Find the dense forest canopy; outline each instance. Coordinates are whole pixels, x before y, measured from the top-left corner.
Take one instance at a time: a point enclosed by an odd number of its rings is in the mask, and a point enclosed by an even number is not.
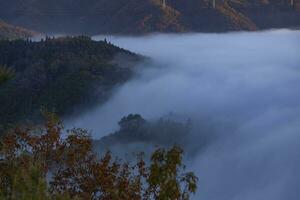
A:
[[[103,102],[109,95],[109,93],[114,86],[127,80],[132,76],[132,69],[141,57],[111,44],[106,41],[93,41],[89,37],[79,36],[53,39],[47,38],[39,42],[19,40],[10,41],[6,40],[0,40],[0,123],[2,127],[11,123],[13,124],[19,121],[32,120],[39,116],[40,109],[50,110],[62,115],[73,113],[88,102],[90,105]],[[118,58],[122,57],[122,63],[113,61]]]

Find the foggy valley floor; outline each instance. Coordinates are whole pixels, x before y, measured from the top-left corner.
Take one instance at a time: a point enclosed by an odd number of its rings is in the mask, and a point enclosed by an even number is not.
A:
[[[199,189],[194,199],[212,200],[216,199],[229,200],[261,200],[265,199],[280,200],[284,199],[293,200],[299,199],[300,193],[298,188],[300,177],[298,170],[300,166],[300,153],[299,149],[300,141],[300,90],[299,86],[300,82],[300,31],[280,30],[259,32],[241,32],[222,34],[159,34],[140,37],[94,36],[95,41],[106,38],[111,42],[125,49],[150,57],[152,61],[138,65],[135,77],[115,90],[111,98],[104,104],[78,117],[66,119],[67,127],[80,127],[90,129],[94,138],[98,139],[118,129],[117,122],[124,116],[130,113],[138,113],[148,120],[156,120],[163,116],[170,116],[178,120],[192,119],[192,126],[188,146],[198,146],[203,144],[203,140],[208,140],[204,148],[197,150],[193,156],[188,156],[187,164],[188,168],[194,170],[199,178]]]

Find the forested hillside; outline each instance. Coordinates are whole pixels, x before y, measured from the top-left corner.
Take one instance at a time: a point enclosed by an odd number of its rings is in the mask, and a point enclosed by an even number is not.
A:
[[[73,1],[67,0],[10,0],[10,1],[0,1],[0,17],[11,23],[31,29],[47,33],[97,34],[110,33],[125,34],[159,32],[180,32],[189,31],[212,32],[219,32],[235,30],[252,30],[272,28],[299,27],[300,23],[300,4],[299,0],[183,0],[166,0],[166,5],[163,5],[163,0],[94,0],[87,1],[83,0],[77,0]]]
[[[141,57],[123,49],[117,47],[105,41],[96,42],[87,37],[81,36],[72,38],[71,37],[52,39],[48,38],[39,42],[19,40],[10,41],[6,40],[0,40],[0,125],[3,127],[9,124],[14,124],[19,121],[29,121],[38,119],[42,109],[55,112],[61,116],[68,114],[75,113],[84,108],[86,104],[91,105],[103,102],[109,95],[112,88],[117,85],[129,79],[132,74],[132,69]],[[122,63],[117,61],[122,59]]]

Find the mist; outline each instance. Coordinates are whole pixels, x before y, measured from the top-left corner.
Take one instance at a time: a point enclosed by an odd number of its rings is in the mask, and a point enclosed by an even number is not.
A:
[[[203,135],[214,135],[213,140],[194,156],[187,160],[188,169],[195,171],[199,179],[199,189],[194,199],[213,200],[254,200],[280,200],[284,199],[295,200],[300,198],[299,184],[300,180],[300,68],[300,31],[275,30],[262,32],[246,32],[219,34],[162,34],[139,37],[95,36],[95,40],[106,38],[111,42],[119,46],[151,58],[151,60],[137,66],[134,78],[116,89],[108,102],[95,108],[79,117],[68,120],[66,125],[86,128],[91,131],[94,138],[100,138],[117,129],[117,123],[121,117],[130,113],[138,113],[148,120],[157,119],[170,113],[192,119],[194,126],[191,145],[202,144]],[[212,132],[205,128],[200,128],[208,124],[214,128]]]

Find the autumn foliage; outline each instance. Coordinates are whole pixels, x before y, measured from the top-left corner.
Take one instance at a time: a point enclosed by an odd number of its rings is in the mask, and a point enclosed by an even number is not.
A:
[[[1,139],[0,170],[0,199],[90,199],[113,200],[148,200],[152,199],[163,200],[189,200],[190,194],[195,193],[197,186],[197,179],[192,172],[185,173],[182,161],[182,149],[176,146],[169,150],[159,149],[153,153],[149,162],[144,161],[143,155],[138,156],[136,164],[132,164],[116,159],[108,152],[101,157],[92,151],[92,141],[87,131],[83,129],[74,129],[65,131],[60,121],[52,114],[47,114],[47,120],[44,126],[40,128],[19,128],[15,129]]]

